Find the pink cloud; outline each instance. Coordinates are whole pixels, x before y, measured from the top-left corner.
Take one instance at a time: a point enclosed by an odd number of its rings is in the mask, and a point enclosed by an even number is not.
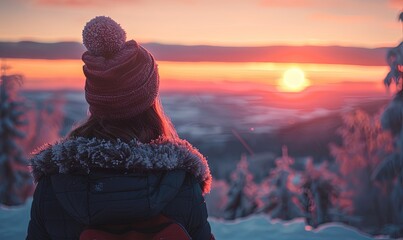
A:
[[[261,0],[260,3],[260,5],[267,7],[271,7],[290,8],[295,8],[308,7],[313,5],[314,1],[315,0],[290,0],[286,1],[282,0]]]
[[[351,6],[359,6],[359,3],[355,3],[354,1],[348,0],[331,1],[317,0],[260,0],[260,2],[259,2],[261,6],[269,7],[288,8],[306,8],[310,7],[317,8],[337,8]]]
[[[403,0],[389,0],[389,6],[395,9],[399,10],[403,10]]]
[[[34,2],[41,5],[62,6],[78,7],[93,6],[98,6],[113,5],[111,4],[116,5],[116,3],[131,3],[140,1],[138,0],[116,0],[112,1],[108,0],[34,0]]]
[[[378,7],[384,3],[376,1],[354,0],[334,0],[330,1],[320,0],[259,0],[259,4],[264,7],[291,8],[303,8],[322,9],[331,10],[338,9],[342,10],[349,9],[363,10],[369,7]],[[392,5],[403,7],[403,0],[389,0]]]
[[[133,3],[146,2],[146,0],[30,0],[37,4],[43,5],[54,6],[66,6],[71,7],[102,6],[113,6],[117,4],[128,4]],[[177,2],[185,4],[192,4],[196,2],[198,0],[168,0],[172,2]]]
[[[368,15],[342,15],[332,14],[320,13],[316,13],[311,15],[308,17],[312,20],[321,21],[325,21],[339,23],[365,23],[372,20],[372,17]]]

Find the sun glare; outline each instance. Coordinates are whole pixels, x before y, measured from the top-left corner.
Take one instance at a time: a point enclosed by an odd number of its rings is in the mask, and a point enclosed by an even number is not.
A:
[[[280,91],[291,92],[299,92],[303,90],[308,86],[309,86],[309,81],[305,78],[305,74],[304,73],[301,69],[297,68],[290,68],[284,72],[283,77],[280,81],[279,85],[279,89]]]

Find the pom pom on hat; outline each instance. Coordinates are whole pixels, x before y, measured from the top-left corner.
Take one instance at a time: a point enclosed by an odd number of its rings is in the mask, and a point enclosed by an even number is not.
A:
[[[117,52],[122,48],[126,41],[126,33],[122,27],[119,24],[109,17],[103,16],[97,16],[88,22],[84,28],[82,33],[83,39],[83,43],[89,52],[94,55],[97,56],[109,57]]]

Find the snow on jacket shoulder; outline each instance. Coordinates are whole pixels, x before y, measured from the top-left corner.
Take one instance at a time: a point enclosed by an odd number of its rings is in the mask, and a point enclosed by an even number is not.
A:
[[[38,184],[35,192],[31,210],[31,219],[29,224],[27,240],[41,239],[78,240],[81,232],[86,225],[123,224],[149,218],[159,214],[164,214],[184,226],[193,239],[210,239],[211,235],[210,225],[207,221],[207,211],[203,195],[210,191],[211,176],[206,159],[194,148],[187,142],[183,140],[169,140],[161,138],[148,144],[143,144],[136,141],[125,143],[120,141],[112,142],[96,139],[77,138],[66,140],[46,148],[34,156],[31,160],[34,177]]]

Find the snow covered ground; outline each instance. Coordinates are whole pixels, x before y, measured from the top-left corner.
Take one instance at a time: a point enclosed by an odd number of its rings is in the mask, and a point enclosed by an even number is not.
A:
[[[260,239],[269,240],[354,240],[387,239],[385,238],[373,238],[367,235],[363,234],[351,227],[342,224],[334,223],[326,224],[315,230],[311,231],[305,230],[305,226],[302,219],[295,220],[287,222],[273,221],[262,215],[257,215],[244,219],[230,222],[213,219],[210,219],[212,230],[218,240],[223,239],[242,240],[246,239],[251,240],[258,240]],[[0,239],[15,240],[20,240],[25,239],[26,230],[29,219],[29,214],[31,201],[28,201],[24,206],[8,209],[0,208]]]

